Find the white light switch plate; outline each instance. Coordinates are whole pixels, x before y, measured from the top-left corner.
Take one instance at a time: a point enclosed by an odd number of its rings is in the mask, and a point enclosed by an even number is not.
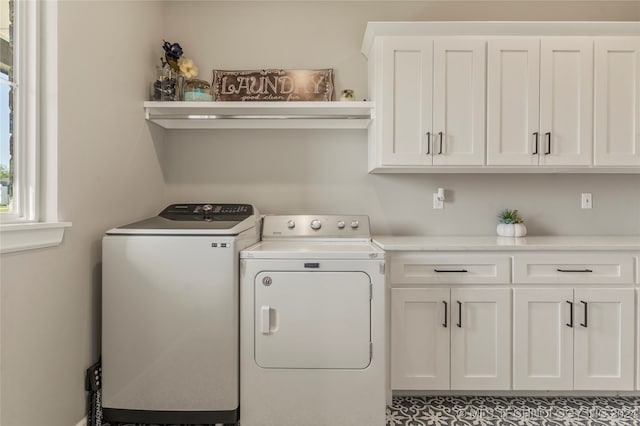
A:
[[[581,196],[581,208],[584,209],[591,209],[592,207],[592,194],[590,193],[582,193]]]
[[[438,195],[439,194],[435,193],[433,195],[433,209],[443,209],[444,207],[444,201],[438,199]]]

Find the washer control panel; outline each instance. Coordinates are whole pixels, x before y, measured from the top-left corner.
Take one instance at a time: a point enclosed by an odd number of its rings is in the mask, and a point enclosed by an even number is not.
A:
[[[263,238],[291,238],[304,237],[333,238],[370,238],[369,218],[365,215],[268,215],[264,217],[263,228]]]
[[[254,213],[252,205],[248,204],[222,204],[205,203],[201,204],[174,204],[167,207],[158,215],[167,219],[181,221],[238,221],[243,220],[250,216]]]

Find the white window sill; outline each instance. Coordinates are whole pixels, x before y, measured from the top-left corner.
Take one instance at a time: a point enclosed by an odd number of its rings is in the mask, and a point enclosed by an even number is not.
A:
[[[71,227],[71,222],[38,222],[36,223],[28,223],[0,224],[0,253],[4,253],[56,246],[60,245],[63,239],[65,228]]]

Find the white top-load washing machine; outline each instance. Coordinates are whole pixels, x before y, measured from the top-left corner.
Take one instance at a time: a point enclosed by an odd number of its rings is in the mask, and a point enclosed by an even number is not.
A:
[[[241,426],[384,426],[386,403],[385,260],[383,251],[371,243],[368,216],[264,216],[262,241],[241,252]]]
[[[179,423],[236,423],[238,419],[239,391],[239,251],[259,241],[258,213],[250,204],[180,204],[169,206],[156,217],[109,230],[103,240],[102,331],[103,415],[105,420],[113,422],[174,424]]]

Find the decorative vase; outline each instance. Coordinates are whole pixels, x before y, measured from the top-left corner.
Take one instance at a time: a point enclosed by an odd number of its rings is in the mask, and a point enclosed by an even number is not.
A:
[[[176,78],[175,95],[175,100],[178,101],[183,101],[184,99],[184,87],[187,80],[183,75],[177,74]]]
[[[164,65],[156,67],[156,76],[151,89],[151,99],[155,101],[175,101],[180,100],[179,74],[167,64]]]
[[[527,232],[526,226],[522,223],[508,224],[501,223],[497,225],[497,232],[498,236],[507,237],[522,237],[526,236]]]

